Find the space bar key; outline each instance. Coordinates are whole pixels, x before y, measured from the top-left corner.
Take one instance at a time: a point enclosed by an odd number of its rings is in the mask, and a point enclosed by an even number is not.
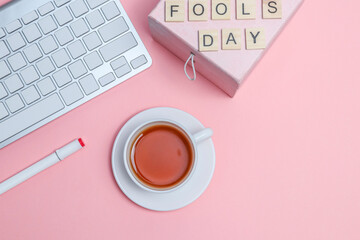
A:
[[[55,93],[47,98],[33,105],[21,112],[0,123],[0,143],[4,141],[22,131],[28,128],[42,120],[59,111],[64,108],[64,106],[58,95]]]

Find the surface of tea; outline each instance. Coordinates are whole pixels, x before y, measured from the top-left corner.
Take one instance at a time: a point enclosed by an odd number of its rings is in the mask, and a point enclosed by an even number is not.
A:
[[[141,182],[151,188],[160,189],[166,189],[177,185],[183,181],[188,175],[192,168],[194,160],[194,151],[191,142],[186,134],[176,127],[166,123],[150,126],[141,131],[135,139],[131,147],[131,166],[134,173]]]

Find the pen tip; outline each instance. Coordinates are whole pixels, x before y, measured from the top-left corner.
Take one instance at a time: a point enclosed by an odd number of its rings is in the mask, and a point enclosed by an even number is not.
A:
[[[84,147],[85,145],[82,139],[80,137],[78,140],[81,146]]]

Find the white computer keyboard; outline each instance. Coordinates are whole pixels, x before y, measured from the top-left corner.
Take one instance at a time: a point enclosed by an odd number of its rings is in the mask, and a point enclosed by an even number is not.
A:
[[[147,68],[151,65],[151,58],[123,8],[118,0],[61,0],[49,1],[37,0],[33,1],[25,0],[18,0],[17,2],[0,10],[0,149],[10,143],[69,111],[131,77]],[[22,15],[17,15],[25,10],[29,13]]]

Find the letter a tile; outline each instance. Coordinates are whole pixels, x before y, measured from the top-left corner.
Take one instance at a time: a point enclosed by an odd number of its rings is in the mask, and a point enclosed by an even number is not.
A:
[[[225,50],[240,50],[241,48],[241,29],[222,29],[222,49]]]

